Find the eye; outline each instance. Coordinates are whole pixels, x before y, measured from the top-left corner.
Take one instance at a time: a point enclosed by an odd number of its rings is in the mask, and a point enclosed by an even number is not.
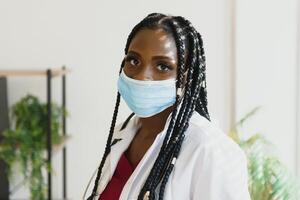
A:
[[[161,64],[158,64],[157,69],[158,67],[159,71],[166,71],[173,70],[171,69],[173,68],[168,65],[163,63],[159,63]]]
[[[125,61],[130,63],[130,65],[134,65],[132,66],[138,65],[139,61],[135,58],[132,56],[126,56]]]

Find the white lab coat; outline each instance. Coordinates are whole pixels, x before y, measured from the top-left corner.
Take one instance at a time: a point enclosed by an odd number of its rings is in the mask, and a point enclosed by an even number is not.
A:
[[[186,132],[179,156],[169,177],[165,190],[164,199],[169,200],[250,200],[248,185],[247,159],[245,152],[232,139],[221,130],[217,124],[209,121],[195,111],[190,120],[189,126]],[[158,154],[171,118],[171,112],[165,124],[163,131],[158,134],[153,143],[147,151],[124,186],[119,199],[122,200],[136,200],[144,182],[149,174],[151,169]],[[98,200],[99,196],[110,180],[115,170],[122,153],[128,148],[138,128],[138,116],[134,115],[124,129],[120,131],[122,123],[116,126],[113,138],[120,138],[120,140],[111,147],[111,151],[107,158],[102,171],[102,175],[98,185],[97,195],[93,200]],[[85,198],[91,194],[95,176],[90,179],[92,183]]]

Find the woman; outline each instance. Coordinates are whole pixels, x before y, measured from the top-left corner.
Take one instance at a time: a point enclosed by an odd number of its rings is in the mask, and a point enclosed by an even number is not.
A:
[[[204,50],[201,36],[194,28],[189,21],[180,16],[174,16],[157,13],[151,13],[134,27],[128,38],[125,50],[125,56],[119,72],[117,99],[109,135],[104,153],[94,181],[94,186],[88,199],[101,200],[128,200],[156,199],[179,200],[249,200],[247,169],[247,160],[245,154],[235,142],[222,132],[220,128],[210,121],[210,117],[207,108],[207,99]],[[124,122],[115,126],[121,95],[128,106],[133,112]]]

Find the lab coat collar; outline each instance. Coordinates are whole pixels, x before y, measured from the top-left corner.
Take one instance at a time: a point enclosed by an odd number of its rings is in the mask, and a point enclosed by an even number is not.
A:
[[[140,127],[141,126],[140,122],[140,118],[136,115],[134,115],[132,120],[129,121],[126,127],[122,130],[118,132],[118,136],[116,137],[117,143],[111,147],[110,158],[110,166],[111,172],[114,172],[117,164],[123,152],[128,148],[136,133]],[[165,124],[163,130],[155,137],[164,137],[166,133],[171,119],[172,113],[172,111],[168,116]],[[181,101],[179,109],[181,107],[182,103]],[[178,109],[177,116],[179,111]]]
[[[119,144],[122,143],[121,141],[123,140],[123,143],[125,139],[128,143],[128,138],[131,143],[131,141],[140,127],[141,126],[140,121],[140,117],[139,117],[136,115],[134,115],[132,120],[129,121],[127,125],[123,130],[119,130],[116,136],[115,140],[119,140],[120,141]],[[163,130],[156,136],[165,135],[166,131],[168,127],[172,116],[172,111],[168,116],[165,124]],[[182,105],[183,101],[181,101],[178,108],[176,115],[177,116]],[[128,131],[129,130],[131,131]]]

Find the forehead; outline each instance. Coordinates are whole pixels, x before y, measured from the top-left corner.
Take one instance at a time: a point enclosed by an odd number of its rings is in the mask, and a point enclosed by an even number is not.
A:
[[[171,35],[167,33],[162,29],[154,29],[156,30],[148,29],[143,29],[137,32],[137,33],[132,40],[129,46],[129,51],[131,50],[139,52],[145,54],[154,56],[157,55],[166,55],[170,57],[175,59],[177,54],[176,44],[174,39]]]

